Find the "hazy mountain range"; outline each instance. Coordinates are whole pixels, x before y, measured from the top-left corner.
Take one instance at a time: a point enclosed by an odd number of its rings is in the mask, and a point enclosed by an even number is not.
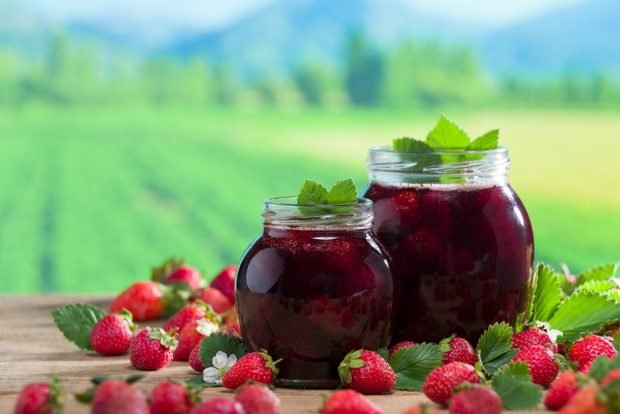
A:
[[[59,29],[82,41],[94,41],[111,50],[121,49],[138,54],[164,54],[180,59],[197,56],[229,63],[249,72],[285,67],[305,59],[319,59],[328,63],[337,61],[342,55],[346,35],[354,30],[363,30],[377,45],[388,45],[403,38],[422,39],[436,39],[443,43],[467,44],[477,51],[488,70],[494,73],[514,73],[541,75],[563,72],[591,72],[602,71],[620,73],[620,0],[591,0],[565,7],[511,26],[500,28],[479,27],[425,13],[394,0],[288,0],[271,4],[217,31],[203,32],[178,28],[166,31],[155,24],[137,27],[118,21],[74,21],[65,23],[60,28],[45,21],[43,17],[14,3],[0,2],[0,47],[8,47],[31,53],[45,49],[50,34]]]

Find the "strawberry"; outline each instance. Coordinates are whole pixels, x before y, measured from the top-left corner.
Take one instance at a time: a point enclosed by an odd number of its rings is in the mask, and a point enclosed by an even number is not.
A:
[[[34,383],[24,386],[20,392],[14,410],[14,414],[56,414],[62,412],[64,407],[64,392],[60,385],[58,378],[52,376],[48,383]]]
[[[402,341],[392,346],[389,350],[390,356],[397,352],[398,350],[411,347],[415,345],[416,345],[416,343],[412,341]]]
[[[186,325],[193,321],[205,318],[208,318],[214,322],[220,324],[220,317],[214,313],[210,307],[200,300],[198,300],[193,303],[187,305],[177,311],[166,323],[163,328],[166,331],[176,328],[180,333]]]
[[[233,306],[235,303],[235,277],[237,269],[235,265],[230,265],[221,270],[219,274],[211,281],[210,286],[217,289],[223,293],[228,299]]]
[[[188,390],[184,385],[170,381],[163,381],[156,385],[152,390],[150,394],[150,414],[187,414],[194,403],[199,402],[199,395],[194,389]]]
[[[481,386],[475,386],[459,392],[450,400],[449,411],[452,414],[501,414],[502,410],[502,402],[499,396],[492,388]]]
[[[513,335],[513,348],[517,349],[521,349],[537,345],[543,346],[551,349],[554,353],[558,353],[558,345],[554,342],[546,331],[535,328],[529,328]]]
[[[241,333],[240,326],[238,320],[233,322],[224,329],[224,333],[234,336],[236,336],[241,337]]]
[[[247,414],[279,414],[281,410],[280,407],[280,401],[276,394],[265,385],[259,383],[243,386],[242,387],[234,399],[241,404]]]
[[[579,390],[559,412],[559,414],[606,414],[612,412],[619,412],[617,411],[608,411],[604,403],[599,400],[600,389],[594,385],[590,385]]]
[[[278,372],[276,365],[282,360],[273,361],[265,349],[258,352],[254,352],[247,354],[238,360],[226,373],[222,379],[223,386],[229,389],[235,389],[250,380],[267,384],[272,383]]]
[[[550,349],[539,345],[521,349],[517,355],[511,360],[524,362],[529,367],[531,376],[534,383],[544,387],[548,387],[558,375],[559,368]]]
[[[364,350],[361,349],[347,354],[339,366],[338,371],[343,384],[356,391],[366,394],[383,394],[391,392],[394,388],[396,384],[396,375],[391,367],[384,358],[374,351]]]
[[[118,313],[126,309],[133,315],[133,319],[137,321],[146,321],[156,319],[161,316],[165,308],[165,305],[163,300],[164,292],[161,286],[157,283],[149,281],[144,281],[135,283],[122,292],[110,305],[110,311]]]
[[[610,359],[614,358],[618,354],[611,341],[604,337],[595,335],[590,335],[575,342],[570,349],[569,354],[570,361],[578,362],[578,370],[582,372],[588,372],[593,361],[598,357],[603,355]]]
[[[160,328],[145,328],[138,333],[132,340],[130,348],[130,362],[136,369],[149,371],[156,370],[166,367],[171,361],[173,357],[173,352],[177,345],[176,330],[165,332]]]
[[[200,343],[198,343],[191,352],[189,358],[189,364],[191,368],[200,373],[202,373],[205,369],[205,367],[200,356]]]
[[[233,305],[230,301],[222,292],[215,288],[211,287],[206,287],[198,292],[198,296],[201,300],[210,305],[215,312],[220,314],[226,312],[231,309]]]
[[[615,369],[609,370],[609,372],[601,381],[601,385],[606,385],[618,379],[620,379],[620,369]]]
[[[440,414],[440,411],[435,407],[433,407],[429,405],[424,404],[420,404],[411,407],[404,412],[403,414]]]
[[[382,414],[382,412],[376,405],[363,395],[353,390],[340,390],[333,393],[325,402],[321,410],[321,414]]]
[[[221,397],[217,397],[209,400],[198,405],[193,406],[189,413],[190,414],[247,414],[240,403],[231,399]]]
[[[555,411],[560,409],[578,392],[579,388],[575,372],[571,371],[565,371],[556,378],[551,385],[544,399],[544,404],[547,409]]]
[[[174,352],[173,357],[174,361],[188,361],[191,352],[195,346],[199,344],[202,339],[218,331],[219,326],[208,318],[203,318],[192,322],[191,322],[184,327],[181,332],[178,339],[178,345]]]
[[[455,388],[465,383],[478,384],[480,379],[475,369],[471,365],[459,362],[453,362],[441,366],[430,372],[423,384],[423,391],[426,396],[434,402],[444,406],[452,396],[454,392]]]
[[[151,276],[152,280],[158,282],[165,284],[184,283],[188,285],[191,290],[195,290],[199,289],[202,283],[202,279],[199,271],[191,266],[186,265],[183,259],[169,258],[160,265],[152,269]]]
[[[112,313],[105,316],[96,323],[93,328],[90,335],[90,342],[92,347],[97,353],[107,356],[113,356],[125,354],[129,349],[130,345],[136,326],[132,321],[132,315],[128,311],[124,310],[121,314]]]
[[[453,337],[442,340],[439,345],[445,352],[443,358],[443,365],[452,362],[462,362],[474,366],[478,361],[478,357],[476,352],[470,343],[464,338],[453,336]]]
[[[92,397],[91,414],[149,414],[149,407],[146,398],[142,391],[124,380],[112,379],[107,379],[98,385]]]

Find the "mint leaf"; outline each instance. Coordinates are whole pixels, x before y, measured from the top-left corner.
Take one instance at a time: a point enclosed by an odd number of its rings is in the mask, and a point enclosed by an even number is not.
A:
[[[456,124],[448,119],[445,115],[441,115],[436,125],[428,134],[426,142],[429,146],[435,150],[464,150],[470,145],[470,139],[466,133]]]
[[[218,351],[224,352],[229,357],[232,353],[239,359],[247,353],[246,347],[241,339],[224,333],[216,333],[204,338],[200,343],[200,358],[206,368],[213,366],[212,360]]]
[[[443,354],[437,345],[433,344],[423,343],[399,350],[390,357],[390,364],[397,376],[397,380],[396,389],[410,391],[421,391],[423,383],[427,375],[434,369],[440,366],[443,360]]]
[[[512,349],[512,342],[513,330],[506,322],[496,323],[487,328],[480,338],[477,346],[477,350],[479,357],[484,369],[488,374],[493,375],[505,365],[509,363],[519,350]]]
[[[422,141],[407,137],[401,137],[393,140],[393,151],[399,152],[403,152],[426,153],[434,151],[428,144]]]
[[[498,148],[499,134],[499,129],[493,129],[478,137],[469,144],[466,150],[490,150]]]
[[[354,182],[350,179],[346,179],[337,182],[330,190],[327,196],[327,204],[353,204],[357,202],[357,193],[356,188]]]
[[[532,307],[530,321],[534,322],[539,321],[546,322],[551,318],[560,304],[562,293],[557,275],[552,268],[541,263],[536,271],[535,284],[532,301]]]
[[[77,303],[58,307],[52,311],[52,316],[57,327],[62,332],[66,339],[74,343],[81,349],[88,350],[92,350],[90,342],[90,334],[95,324],[107,313],[96,306],[88,304]]]
[[[577,277],[578,283],[581,284],[593,280],[606,280],[614,277],[620,265],[620,263],[613,263],[594,268],[586,271],[581,274]]]
[[[320,184],[316,182],[310,180],[306,180],[298,196],[298,204],[303,205],[322,205],[328,203],[328,193],[326,188]]]
[[[524,362],[516,362],[510,364],[494,376],[492,380],[492,386],[499,396],[505,409],[510,410],[526,410],[535,408],[540,403],[542,396],[542,388],[531,381],[529,368]]]
[[[551,328],[563,332],[562,341],[573,341],[579,338],[583,334],[593,332],[599,329],[602,325],[612,323],[620,319],[620,304],[603,294],[587,292],[577,292],[573,294],[559,306],[552,318],[548,321]]]

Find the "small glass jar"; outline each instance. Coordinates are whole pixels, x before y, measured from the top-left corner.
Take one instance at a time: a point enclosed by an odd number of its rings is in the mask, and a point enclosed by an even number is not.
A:
[[[363,196],[374,201],[374,231],[389,253],[394,265],[394,273],[400,285],[401,296],[393,338],[394,342],[409,340],[418,342],[437,341],[454,334],[464,337],[474,344],[487,325],[500,321],[514,322],[517,314],[524,311],[534,255],[534,242],[530,220],[522,202],[508,183],[507,176],[510,162],[506,148],[484,151],[418,153],[393,151],[389,148],[370,148],[368,164],[370,182]]]
[[[236,282],[236,298],[240,324],[245,342],[251,350],[266,349],[274,359],[284,358],[279,365],[278,386],[301,388],[336,388],[339,384],[338,365],[349,351],[360,348],[377,349],[389,345],[394,315],[394,285],[388,256],[372,232],[372,201],[360,198],[356,204],[335,206],[313,206],[297,205],[295,196],[267,199],[263,213],[264,231],[247,249],[239,266]]]

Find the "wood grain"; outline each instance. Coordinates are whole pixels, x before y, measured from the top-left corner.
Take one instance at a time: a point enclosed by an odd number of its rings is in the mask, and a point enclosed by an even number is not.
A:
[[[130,365],[127,356],[115,357],[102,357],[79,350],[64,338],[54,325],[50,313],[54,307],[64,304],[76,302],[86,302],[105,307],[110,297],[90,296],[40,295],[42,296],[0,296],[0,413],[11,413],[20,389],[26,384],[32,382],[44,382],[51,373],[59,376],[65,389],[71,393],[82,391],[89,387],[89,379],[96,375],[108,374],[125,376],[137,372]],[[329,391],[302,391],[278,389],[277,393],[281,399],[283,414],[318,413],[324,397]],[[396,393],[386,396],[375,396],[369,397],[382,408],[386,414],[401,413],[410,406],[420,402],[428,401],[421,393]],[[159,381],[169,378],[183,381],[196,374],[185,363],[173,362],[168,368],[150,373],[137,385],[147,393]],[[76,402],[70,395],[64,412],[69,413],[89,413],[89,408]],[[230,391],[218,388],[204,390],[203,399],[215,395],[233,395]]]

